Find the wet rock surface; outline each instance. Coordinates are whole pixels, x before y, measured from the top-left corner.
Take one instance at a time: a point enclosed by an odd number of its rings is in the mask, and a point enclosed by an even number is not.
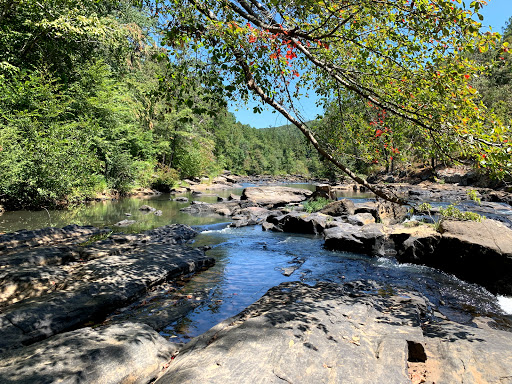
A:
[[[171,363],[168,370],[155,382],[160,384],[181,383],[227,383],[236,378],[237,382],[294,383],[412,383],[476,383],[509,382],[512,369],[512,340],[510,333],[490,328],[484,317],[471,327],[448,321],[433,309],[428,300],[418,293],[367,281],[343,284],[320,283],[313,287],[298,282],[284,283],[271,289],[258,301],[239,314],[214,327],[185,346]]]
[[[136,235],[113,234],[102,240],[93,241],[89,244],[68,244],[64,247],[47,249],[48,256],[45,260],[58,260],[52,265],[40,265],[40,259],[35,259],[35,264],[19,263],[20,255],[16,255],[13,250],[3,260],[4,265],[0,277],[2,281],[2,312],[0,316],[0,331],[3,336],[0,340],[0,351],[15,349],[44,339],[50,336],[82,326],[89,322],[98,322],[115,309],[128,304],[147,292],[151,287],[212,265],[214,260],[204,255],[204,251],[183,244],[195,236],[196,232],[190,227],[182,225],[171,225]],[[35,248],[31,252],[45,251]],[[79,227],[76,233],[83,233]],[[63,252],[59,260],[58,253]]]

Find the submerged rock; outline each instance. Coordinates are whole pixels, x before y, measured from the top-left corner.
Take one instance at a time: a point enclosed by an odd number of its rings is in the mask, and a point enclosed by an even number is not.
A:
[[[444,320],[439,313],[431,312],[431,303],[418,293],[370,282],[356,282],[343,285],[320,283],[313,287],[298,282],[284,283],[271,289],[257,302],[238,315],[225,321],[188,343],[173,361],[165,374],[157,380],[157,384],[214,383],[224,384],[228,382],[249,383],[257,382],[274,383],[405,383],[417,382],[454,383],[507,382],[512,368],[512,339],[509,332],[491,329],[482,321],[479,327],[471,327]]]
[[[141,211],[152,212],[156,211],[156,208],[152,207],[148,205],[143,205],[138,209]]]
[[[138,221],[134,220],[130,220],[126,219],[121,221],[120,221],[115,224],[114,225],[114,226],[119,227],[127,227],[136,223]]]

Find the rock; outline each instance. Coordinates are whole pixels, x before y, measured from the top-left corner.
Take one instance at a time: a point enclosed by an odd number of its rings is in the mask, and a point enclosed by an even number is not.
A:
[[[154,208],[148,205],[141,205],[143,206],[139,207],[139,210],[142,211],[152,212],[156,211],[156,208]]]
[[[470,185],[477,181],[479,177],[478,173],[468,167],[462,168],[446,168],[437,170],[437,176],[442,180],[447,183],[452,184],[457,184],[465,186]]]
[[[291,203],[304,201],[312,195],[312,191],[304,189],[276,186],[271,186],[267,187],[251,187],[245,188],[241,197],[242,200],[249,200],[258,204],[280,206]]]
[[[190,200],[186,197],[178,197],[174,199],[174,201],[179,202],[187,202]]]
[[[183,187],[179,187],[177,188],[172,188],[170,191],[171,194],[180,194],[185,193],[189,190],[187,188]]]
[[[0,303],[3,307],[0,316],[0,352],[36,342],[52,335],[76,328],[90,321],[102,321],[106,315],[115,309],[130,303],[153,286],[214,264],[214,259],[205,256],[203,251],[180,245],[196,233],[189,227],[181,225],[171,225],[137,235],[112,235],[108,238],[93,244],[83,249],[77,248],[82,261],[78,263],[62,263],[52,266],[15,268],[10,266],[2,269],[2,287],[1,296],[10,302],[19,301],[6,307],[6,302]]]
[[[314,213],[310,214],[295,211],[282,215],[273,215],[267,217],[267,221],[273,225],[272,229],[283,232],[285,232],[315,234],[321,234],[326,227],[329,217],[320,213]]]
[[[212,204],[207,203],[198,201],[193,201],[190,206],[181,209],[181,211],[186,212],[192,214],[217,214],[225,216],[232,216],[237,210],[250,207],[255,206],[255,204],[249,201],[239,202],[241,201],[236,201],[224,202]]]
[[[22,230],[6,234],[0,235],[0,255],[22,249],[37,247],[50,244],[57,244],[65,242],[72,242],[77,243],[85,240],[94,235],[98,235],[110,231],[107,229],[101,229],[90,226],[69,225],[62,228],[55,228],[51,227],[35,230]]]
[[[223,384],[235,379],[239,383],[365,383],[410,384],[413,376],[423,371],[429,383],[489,383],[508,382],[512,371],[512,340],[510,333],[485,327],[471,327],[436,318],[430,311],[432,304],[418,293],[369,281],[343,284],[319,283],[314,287],[298,282],[284,283],[271,289],[259,300],[241,313],[221,323],[187,344],[156,384],[198,383]]]
[[[125,213],[125,216],[129,217],[133,215],[130,213]]]
[[[236,195],[232,193],[232,194],[229,195],[228,200],[231,201],[237,201],[241,200],[241,196],[237,195]]]
[[[10,355],[4,355],[0,362],[0,382],[21,384],[44,383],[139,383],[144,384],[155,378],[176,352],[176,346],[166,340],[148,326],[140,324],[125,323],[105,327],[80,329],[58,335],[44,341],[16,351]]]
[[[138,188],[133,191],[132,195],[139,196],[156,196],[161,194],[161,192],[159,191],[147,188]]]
[[[332,250],[336,250],[366,254],[372,256],[385,256],[387,247],[387,238],[382,224],[371,224],[361,227],[345,223],[336,223],[336,226],[329,228],[324,231],[325,247]]]
[[[126,219],[114,224],[114,226],[121,227],[127,227],[136,223],[138,221],[134,220],[130,220]]]
[[[377,221],[378,215],[377,202],[371,202],[355,203],[355,214],[364,213],[370,213]]]
[[[355,206],[353,201],[348,199],[343,199],[341,200],[335,201],[325,206],[320,212],[327,215],[334,216],[346,216],[355,214]]]
[[[272,230],[279,231],[272,223],[268,222],[264,222],[263,221],[262,226],[263,231],[267,231]]]
[[[482,222],[462,221],[443,221],[440,226],[441,235],[428,226],[421,226],[416,232],[408,233],[398,230],[390,235],[397,251],[397,259],[401,262],[421,264],[440,269],[453,274],[460,278],[483,285],[492,292],[507,295],[512,295],[512,230],[501,224],[492,220],[483,220]]]
[[[153,213],[157,216],[162,216],[163,212],[161,210],[157,210]]]
[[[324,198],[330,200],[335,200],[336,198],[336,194],[334,190],[332,190],[331,186],[327,184],[318,184],[320,185],[316,185],[316,189],[312,196],[312,199],[320,198]]]
[[[369,213],[358,213],[360,214],[351,215],[347,217],[347,220],[349,224],[360,226],[363,226],[368,224],[375,223],[375,218]]]
[[[386,201],[377,201],[377,221],[384,224],[394,224],[401,223],[406,217],[408,212],[406,207]]]
[[[249,207],[247,208],[238,209],[233,212],[233,222],[230,226],[238,227],[261,224],[268,216],[272,212],[264,208],[258,207]]]
[[[441,242],[436,251],[444,256],[444,260],[437,260],[443,265],[442,269],[468,280],[481,284],[495,293],[512,295],[512,230],[499,223],[492,220],[483,220],[482,222],[464,221],[443,221],[440,226],[442,237]]]

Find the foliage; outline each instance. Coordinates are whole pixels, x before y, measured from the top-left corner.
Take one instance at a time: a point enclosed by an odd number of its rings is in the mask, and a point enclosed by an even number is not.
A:
[[[442,207],[440,208],[441,220],[450,219],[456,220],[473,221],[481,222],[484,217],[474,212],[466,211],[462,211],[458,209],[455,205],[451,204],[445,208]]]
[[[308,201],[303,204],[305,211],[309,213],[316,212],[322,209],[328,204],[331,202],[327,199],[322,197],[318,197],[317,199],[311,200]]]
[[[157,12],[168,16],[168,43],[177,58],[189,49],[201,58],[201,68],[216,68],[225,82],[220,85],[213,80],[208,83],[218,94],[237,100],[247,101],[252,96],[273,107],[301,130],[322,154],[350,176],[362,183],[336,155],[344,152],[343,146],[353,134],[359,138],[361,149],[351,148],[354,161],[363,161],[377,147],[388,146],[385,158],[388,163],[397,149],[402,153],[413,139],[414,151],[427,158],[442,157],[477,161],[497,177],[503,177],[510,173],[510,127],[482,103],[481,96],[470,83],[485,67],[470,59],[467,53],[477,50],[484,52],[494,47],[504,56],[508,49],[506,44],[499,46],[499,35],[495,33],[479,33],[482,17],[479,12],[485,1],[477,0],[467,4],[445,0],[394,0],[383,2],[372,0],[354,0],[323,2],[305,0],[298,2],[265,0],[260,2],[234,1],[179,1],[154,2]],[[328,105],[340,100],[350,103],[353,111],[348,134],[339,142],[337,132],[347,132],[343,127],[326,129],[328,140],[314,135],[311,128],[303,122],[293,97],[315,91]],[[362,117],[355,111],[368,109],[366,105],[353,102],[354,98],[364,100],[377,114],[386,112],[391,125],[367,127],[373,121],[372,113]],[[366,140],[372,131],[377,140]],[[341,115],[337,120],[345,121]]]
[[[154,188],[161,191],[168,192],[178,184],[179,180],[179,172],[174,169],[168,167],[167,165],[159,164],[158,169],[157,167],[156,177],[153,181],[151,185]]]

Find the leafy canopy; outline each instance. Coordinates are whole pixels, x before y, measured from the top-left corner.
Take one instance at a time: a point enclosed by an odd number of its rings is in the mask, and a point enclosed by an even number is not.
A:
[[[505,176],[511,169],[510,128],[485,107],[471,81],[485,70],[484,66],[470,60],[468,53],[496,48],[500,38],[499,34],[490,32],[480,33],[482,16],[478,12],[486,2],[482,0],[463,3],[459,0],[342,0],[329,1],[309,0],[284,1],[272,0],[171,0],[152,4],[155,13],[163,15],[167,24],[167,42],[174,50],[175,58],[192,48],[206,72],[215,72],[223,81],[222,85],[210,83],[219,94],[237,100],[246,100],[253,95],[273,107],[299,128],[314,142],[314,136],[302,120],[292,100],[303,93],[314,92],[327,103],[340,91],[362,98],[374,106],[413,124],[430,146],[437,146],[439,151],[448,153],[456,147],[458,155],[475,159],[498,176]],[[497,49],[505,56],[509,48],[505,44]]]

